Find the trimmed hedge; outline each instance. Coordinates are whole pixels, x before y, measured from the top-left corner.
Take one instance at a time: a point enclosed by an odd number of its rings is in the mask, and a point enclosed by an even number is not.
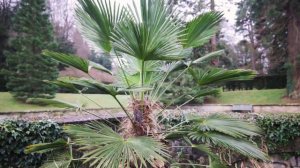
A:
[[[45,142],[52,142],[57,139],[65,136],[61,127],[57,124],[53,122],[49,121],[32,122],[20,121],[5,121],[0,124],[0,168],[32,168],[39,167],[46,159],[46,155],[42,154],[25,154],[24,149],[27,145]]]
[[[284,114],[280,115],[269,115],[256,118],[256,122],[260,128],[264,131],[264,138],[268,147],[270,151],[270,152],[274,152],[279,151],[284,148],[288,146],[293,144],[297,138],[300,138],[300,114]],[[299,151],[294,151],[295,153],[299,153]]]
[[[227,82],[223,88],[223,90],[246,90],[259,89],[257,90],[266,89],[279,89],[286,88],[287,82],[287,77],[284,75],[267,75],[263,76],[258,76],[253,79],[254,80],[238,81],[233,81]]]

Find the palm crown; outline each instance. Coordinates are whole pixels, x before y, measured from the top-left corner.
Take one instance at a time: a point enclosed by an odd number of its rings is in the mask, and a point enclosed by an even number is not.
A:
[[[121,6],[108,0],[79,0],[79,5],[76,11],[77,16],[83,35],[92,42],[94,46],[99,47],[116,59],[118,70],[116,75],[118,82],[114,84],[103,84],[93,79],[64,77],[57,80],[48,82],[80,92],[80,88],[85,87],[103,91],[111,96],[116,100],[127,115],[127,119],[121,122],[121,127],[117,133],[103,124],[96,123],[85,126],[74,126],[66,127],[66,132],[70,134],[86,153],[83,158],[86,162],[90,162],[92,166],[107,167],[131,166],[135,167],[144,166],[158,167],[164,163],[169,155],[165,146],[158,140],[164,137],[157,121],[157,111],[163,112],[162,107],[158,104],[161,97],[176,79],[170,82],[167,87],[163,87],[164,82],[171,72],[181,71],[180,76],[188,71],[199,86],[203,86],[231,80],[244,80],[253,78],[255,75],[254,71],[213,69],[207,70],[193,70],[194,67],[207,60],[223,54],[223,51],[215,51],[193,61],[190,57],[193,47],[201,46],[208,42],[218,29],[223,14],[216,12],[209,12],[198,16],[188,23],[182,23],[176,19],[162,0],[140,0],[139,5],[133,1],[131,6]],[[228,147],[241,153],[255,158],[266,159],[265,155],[252,143],[241,141],[250,136],[259,135],[259,129],[252,124],[217,116],[201,120],[197,118],[188,124],[181,125],[173,130],[176,135],[167,134],[167,138],[174,137],[184,138],[187,142],[196,141],[207,146],[194,146],[208,154],[217,161],[217,158],[208,148],[212,145],[218,145]],[[108,73],[113,73],[102,66],[95,63],[76,56],[44,50],[44,55],[52,58],[87,73],[93,68]],[[130,108],[126,108],[121,104],[116,96],[125,92],[130,94],[131,99]],[[205,89],[193,94],[191,99],[216,93],[219,89]],[[43,147],[33,145],[28,148],[28,152],[37,151]],[[233,127],[244,125],[238,129]],[[64,145],[71,145],[67,141]],[[203,123],[209,124],[203,127]],[[213,132],[209,135],[205,132]],[[202,122],[206,120],[212,122]]]

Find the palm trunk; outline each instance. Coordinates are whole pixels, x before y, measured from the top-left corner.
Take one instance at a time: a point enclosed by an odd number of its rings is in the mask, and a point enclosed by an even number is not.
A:
[[[288,95],[292,98],[300,98],[300,17],[299,12],[293,4],[291,1],[289,4],[288,14],[289,18],[288,27],[288,59],[291,64],[291,68],[292,78],[293,85],[292,90]]]
[[[156,104],[151,102],[146,99],[142,100],[133,100],[131,103],[130,108],[133,113],[133,123],[132,123],[128,120],[124,120],[121,124],[121,133],[124,137],[137,136],[146,136],[150,135],[154,136],[159,132],[160,128],[155,116],[154,111],[158,109],[159,106]]]

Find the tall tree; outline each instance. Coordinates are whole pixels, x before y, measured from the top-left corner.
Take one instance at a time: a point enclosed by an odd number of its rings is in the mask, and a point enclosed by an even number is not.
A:
[[[279,0],[266,0],[262,1],[258,0],[245,0],[241,3],[248,5],[249,9],[249,16],[255,24],[255,28],[256,38],[262,45],[270,61],[270,72],[274,72],[279,73],[283,71],[284,67],[286,67],[287,74],[288,78],[287,89],[288,87],[288,93],[291,98],[300,98],[300,58],[299,60],[300,50],[299,46],[300,44],[300,32],[299,34],[300,26],[300,0],[287,0],[283,1]]]
[[[8,43],[11,26],[12,17],[14,13],[14,9],[13,4],[11,0],[0,0],[0,87],[0,91],[5,91],[6,89],[5,87],[6,81],[3,74],[1,72],[2,72],[2,68],[5,67],[5,58],[4,51],[9,49]]]
[[[259,54],[257,50],[258,44],[256,39],[255,38],[255,24],[253,19],[251,16],[251,6],[253,2],[254,1],[245,0],[247,1],[242,1],[239,3],[238,4],[237,19],[236,24],[237,29],[236,30],[245,34],[246,35],[244,35],[249,43],[247,43],[248,48],[250,49],[251,59],[251,66],[253,70],[258,70],[256,63],[257,60],[259,60]]]
[[[293,98],[300,98],[300,1],[298,0],[290,0],[287,4],[288,24],[288,36],[287,40],[288,46],[288,60],[290,64],[290,71],[292,78],[292,87],[290,91],[290,96]]]
[[[14,51],[10,51],[6,52],[6,63],[8,67],[6,72],[8,80],[7,87],[14,95],[17,98],[21,100],[25,100],[30,97],[44,97],[48,98],[53,97],[56,91],[56,87],[46,83],[42,80],[52,80],[58,77],[57,63],[50,59],[42,56],[41,53],[43,49],[56,49],[56,43],[54,42],[52,26],[49,21],[49,14],[48,16],[45,0],[22,0],[16,15],[13,19],[13,29],[15,33],[15,36],[12,41],[11,45]]]

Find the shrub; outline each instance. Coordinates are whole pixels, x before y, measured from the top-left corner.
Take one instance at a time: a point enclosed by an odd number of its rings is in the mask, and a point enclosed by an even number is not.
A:
[[[64,136],[62,129],[59,125],[53,122],[49,121],[32,122],[22,121],[5,121],[0,124],[0,168],[28,168],[39,167],[43,162],[46,158],[46,154],[25,154],[23,149],[27,146],[31,144],[35,144],[45,142],[51,142],[55,140]]]
[[[284,115],[270,115],[257,118],[257,123],[261,129],[263,129],[264,133],[263,135],[270,152],[273,152],[285,147],[290,144],[292,144],[296,138],[300,137],[300,115],[295,115],[297,114],[291,115],[286,114]]]

